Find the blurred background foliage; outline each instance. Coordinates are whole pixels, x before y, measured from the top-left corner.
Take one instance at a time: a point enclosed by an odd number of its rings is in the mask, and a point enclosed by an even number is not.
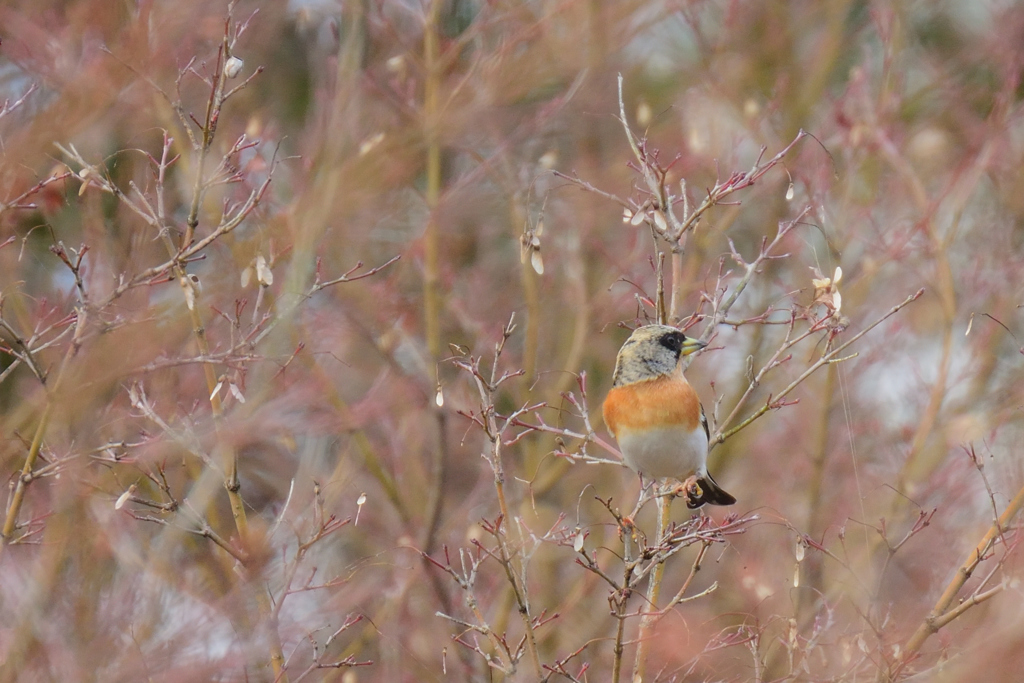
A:
[[[795,392],[798,403],[770,413],[711,454],[716,478],[762,521],[710,554],[693,588],[720,587],[662,619],[652,651],[651,680],[863,680],[891,662],[983,531],[1022,483],[1020,410],[1024,209],[1022,98],[1024,6],[1014,2],[454,0],[438,3],[439,63],[430,71],[423,58],[427,5],[419,0],[243,2],[233,10],[237,20],[256,12],[234,53],[260,75],[225,106],[211,154],[214,164],[242,134],[260,143],[241,158],[242,184],[211,189],[201,206],[198,237],[274,168],[268,196],[248,219],[188,267],[201,283],[200,307],[218,370],[246,399],[230,401],[217,437],[184,299],[173,282],[133,289],[97,315],[57,395],[42,454],[60,473],[33,481],[21,516],[37,533],[5,552],[0,570],[0,648],[8,680],[272,680],[251,661],[261,639],[246,634],[244,598],[230,557],[205,539],[114,512],[117,496],[159,466],[226,539],[234,533],[224,492],[194,493],[195,457],[130,405],[128,387],[141,384],[164,420],[207,450],[224,441],[240,453],[241,494],[267,543],[261,578],[275,591],[320,495],[327,513],[360,519],[317,545],[301,573],[335,585],[288,598],[277,624],[292,673],[319,657],[373,661],[372,666],[311,672],[319,680],[499,680],[478,657],[451,641],[457,629],[435,611],[467,615],[457,585],[418,556],[468,545],[498,512],[480,433],[455,412],[478,409],[472,385],[446,360],[461,347],[487,356],[513,312],[518,323],[502,363],[526,373],[499,396],[499,411],[547,400],[546,420],[579,429],[563,396],[584,372],[595,428],[617,350],[655,288],[652,232],[623,222],[621,206],[553,175],[556,170],[626,199],[642,184],[617,115],[616,74],[623,74],[628,122],[686,184],[693,202],[718,180],[784,148],[800,129],[813,133],[736,203],[715,208],[687,240],[681,289],[688,316],[724,269],[735,280],[729,242],[747,258],[808,203],[811,215],[785,242],[786,257],[769,261],[732,312],[737,320],[812,304],[814,272],[844,271],[840,287],[849,336],[922,287],[924,297],[865,337],[850,360],[823,368]],[[72,144],[126,193],[131,181],[150,193],[155,183],[146,154],[158,156],[164,130],[183,157],[166,178],[169,213],[180,240],[196,173],[186,134],[171,105],[180,68],[209,73],[224,29],[224,1],[6,0],[0,7],[0,98],[14,102],[35,84],[25,103],[0,120],[0,198],[8,202],[69,162],[54,146]],[[102,299],[118,282],[167,258],[153,230],[114,197],[70,177],[32,196],[36,208],[1,207],[0,280],[4,317],[26,335],[75,314],[75,281],[50,246],[87,247],[85,282],[94,299]],[[616,527],[594,496],[629,504],[637,478],[618,467],[568,464],[550,435],[530,435],[505,451],[509,496],[525,526],[541,534],[560,520],[588,529],[588,547],[617,547]],[[939,632],[910,667],[931,680],[1019,680],[1023,633],[1014,532],[994,555],[1007,590]],[[575,662],[592,662],[588,680],[607,680],[612,631],[605,586],[574,563],[572,548],[543,543],[528,565],[534,609],[560,615],[539,631],[542,660],[550,663],[586,646]],[[725,326],[688,373],[709,412],[724,415],[782,338],[778,325]],[[39,381],[22,366],[0,382],[0,463],[14,483],[46,398]],[[237,349],[238,335],[252,323],[257,287],[240,279],[261,254],[274,274],[263,305],[279,322],[255,349]],[[425,231],[432,220],[438,233],[439,350],[430,348],[424,308]],[[477,585],[488,618],[517,632],[505,578],[493,567]],[[753,408],[790,382],[822,349],[810,341],[756,392]],[[313,283],[398,256],[401,260],[371,277],[323,290],[291,309]],[[543,275],[520,259],[520,236],[542,222]],[[188,75],[179,90],[185,107],[201,119],[210,88]],[[432,199],[427,149],[434,133],[440,148],[440,195]],[[936,508],[930,526],[890,553],[922,512]],[[794,548],[803,533],[825,548],[798,561]],[[38,357],[53,369],[67,349],[67,336]],[[349,613],[367,618],[318,651]],[[690,565],[683,557],[665,579],[678,588]],[[439,104],[432,115],[423,102],[433,74]],[[972,443],[995,496],[964,451]]]

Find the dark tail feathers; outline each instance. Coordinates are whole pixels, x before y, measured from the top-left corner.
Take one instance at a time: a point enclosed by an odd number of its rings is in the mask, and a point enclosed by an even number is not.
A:
[[[737,502],[735,497],[728,493],[717,484],[709,473],[707,476],[696,480],[700,491],[699,495],[687,497],[687,507],[691,509],[695,509],[707,504],[726,506],[734,504]]]

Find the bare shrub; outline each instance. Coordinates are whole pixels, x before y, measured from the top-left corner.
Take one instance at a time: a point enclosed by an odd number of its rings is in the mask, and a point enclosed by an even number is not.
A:
[[[2,680],[613,680],[977,680],[1016,680],[1020,666],[1018,514],[1024,498],[1019,442],[1021,319],[1020,7],[1008,6],[634,2],[135,3],[9,3],[0,14],[0,458],[9,480],[0,558]],[[687,369],[711,420],[711,469],[740,503],[727,510],[685,512],[667,488],[628,473],[598,416],[624,329],[657,320],[710,344]]]

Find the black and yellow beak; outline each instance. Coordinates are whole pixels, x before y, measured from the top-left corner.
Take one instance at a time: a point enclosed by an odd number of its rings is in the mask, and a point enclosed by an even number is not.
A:
[[[689,355],[707,346],[707,343],[693,338],[686,338],[681,345],[680,350],[680,355],[685,356]]]

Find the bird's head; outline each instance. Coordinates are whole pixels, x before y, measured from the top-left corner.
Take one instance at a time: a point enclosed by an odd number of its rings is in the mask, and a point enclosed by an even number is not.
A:
[[[678,329],[663,325],[647,325],[636,329],[622,346],[617,356],[614,380],[614,386],[650,379],[673,373],[678,366],[680,358],[693,353],[705,347],[706,343],[688,337]]]

